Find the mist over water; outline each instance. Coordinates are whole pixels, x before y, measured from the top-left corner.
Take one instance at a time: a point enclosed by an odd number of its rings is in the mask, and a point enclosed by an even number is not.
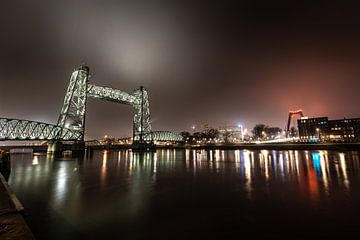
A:
[[[70,158],[56,159],[49,155],[11,155],[12,169],[9,181],[11,187],[25,207],[27,221],[37,239],[112,239],[116,238],[129,239],[236,239],[250,235],[255,239],[294,239],[324,237],[355,237],[360,225],[357,220],[360,212],[360,171],[359,152],[313,151],[257,151],[239,150],[231,151],[159,150],[155,153],[139,154],[125,151],[97,151],[91,156],[84,159],[74,159]]]

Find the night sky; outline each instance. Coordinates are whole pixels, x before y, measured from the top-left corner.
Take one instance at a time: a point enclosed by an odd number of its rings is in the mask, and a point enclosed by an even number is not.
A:
[[[154,130],[191,131],[191,125],[201,126],[206,123],[216,126],[242,123],[249,129],[258,122],[285,128],[288,110],[302,108],[307,116],[327,116],[331,118],[360,117],[358,109],[360,82],[360,8],[355,1],[256,1],[177,1],[173,0],[153,1],[149,0],[137,1],[98,1],[92,0],[70,1],[11,0],[2,2],[0,10],[0,79],[1,83],[0,104],[0,116],[44,121],[56,124],[71,72],[83,62],[90,67],[92,84],[103,85],[131,92],[141,84],[149,90],[151,111]],[[114,137],[132,135],[132,109],[128,106],[89,99],[86,128],[87,138],[99,137],[107,134]]]

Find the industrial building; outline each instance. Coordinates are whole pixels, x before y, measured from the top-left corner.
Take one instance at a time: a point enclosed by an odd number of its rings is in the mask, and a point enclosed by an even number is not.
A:
[[[329,120],[328,117],[323,117],[311,118],[303,117],[297,121],[298,123],[299,139],[303,142],[333,141],[344,142],[356,142],[360,141],[360,118],[343,119]]]

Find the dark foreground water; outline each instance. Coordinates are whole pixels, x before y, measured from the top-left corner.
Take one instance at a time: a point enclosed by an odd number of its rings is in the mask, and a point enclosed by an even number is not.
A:
[[[94,152],[93,156],[86,159],[54,159],[50,156],[12,155],[12,169],[9,184],[25,207],[28,223],[37,239],[329,239],[329,237],[340,239],[360,239],[360,165],[359,152],[306,151],[206,151],[160,150],[156,153],[140,155],[130,151]]]

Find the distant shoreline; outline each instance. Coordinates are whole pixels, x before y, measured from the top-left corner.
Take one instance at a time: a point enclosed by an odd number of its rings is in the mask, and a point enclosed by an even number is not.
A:
[[[273,144],[275,143],[268,144],[251,144],[229,145],[220,145],[192,146],[191,149],[222,150],[236,150],[240,149],[243,150],[247,149],[252,150],[360,150],[360,143],[316,143],[318,144],[310,143],[281,143]]]
[[[188,145],[177,145],[163,146],[159,145],[155,147],[158,149],[181,149],[204,150],[258,150],[341,150],[345,150],[343,151],[352,150],[360,151],[360,143],[275,143],[265,143],[261,144],[240,144],[218,145]],[[115,150],[122,149],[131,149],[131,145],[113,145],[108,148],[104,146],[97,146],[93,147],[94,150],[99,149]]]
[[[207,150],[326,150],[349,151],[360,151],[360,143],[269,143],[251,144],[247,143],[245,144],[213,145],[210,144],[206,145],[188,145],[190,144],[182,145],[181,144],[175,145],[171,145],[167,146],[157,145],[155,149],[174,149]],[[6,151],[10,151],[10,149],[33,149],[33,153],[34,152],[42,153],[47,152],[47,146],[2,146],[0,148]],[[112,145],[108,146],[100,145],[101,146],[96,146],[86,147],[95,150],[112,150],[131,149],[131,145]]]

